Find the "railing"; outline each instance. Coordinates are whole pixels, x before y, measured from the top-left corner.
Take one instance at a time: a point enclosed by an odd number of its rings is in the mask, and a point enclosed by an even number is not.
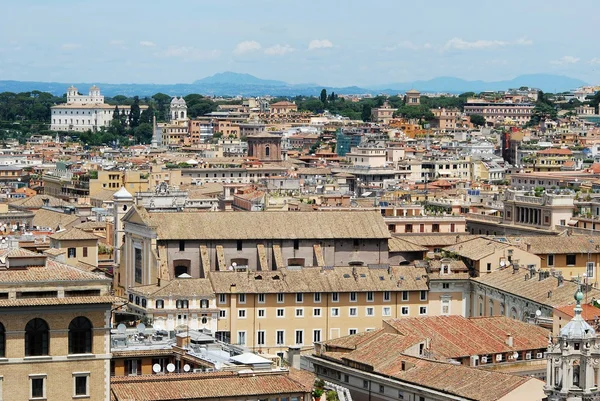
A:
[[[336,392],[338,396],[339,401],[352,401],[351,393],[348,389],[344,387],[331,382],[325,381],[325,386],[326,388],[330,388]]]
[[[502,217],[473,213],[469,213],[466,215],[466,219],[467,219],[492,222],[497,223],[501,223],[502,221]]]

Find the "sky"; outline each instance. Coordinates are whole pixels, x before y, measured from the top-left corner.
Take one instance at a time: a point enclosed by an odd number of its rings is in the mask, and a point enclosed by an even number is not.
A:
[[[422,0],[380,0],[376,1],[338,0],[245,0],[183,0],[171,1],[105,0],[97,2],[84,0],[2,0],[0,31],[0,80],[106,83],[188,83],[219,72],[230,71],[252,74],[260,78],[331,86],[374,85],[450,76],[473,80],[497,81],[531,73],[553,73],[578,78],[592,84],[600,84],[600,43],[595,19],[600,13],[600,0],[569,2],[554,0]]]

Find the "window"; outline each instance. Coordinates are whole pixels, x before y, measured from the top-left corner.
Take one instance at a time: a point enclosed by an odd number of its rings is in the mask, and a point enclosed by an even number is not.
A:
[[[265,303],[265,294],[258,294],[258,303]]]
[[[302,303],[303,301],[303,293],[296,293],[296,303]]]
[[[332,302],[339,302],[339,293],[335,292],[331,294],[332,300]]]
[[[408,301],[409,299],[409,292],[407,291],[402,291],[402,301]]]
[[[88,255],[88,249],[87,247],[83,247],[83,257],[87,257]]]
[[[92,353],[92,332],[93,328],[90,320],[85,317],[81,316],[70,321],[68,338],[69,346],[69,354],[77,354]]]
[[[246,345],[246,331],[238,331],[237,336],[237,345]]]
[[[68,248],[68,258],[76,258],[76,248],[72,247],[73,248]]]
[[[296,330],[295,333],[295,344],[298,345],[302,345],[303,343],[303,330]]]
[[[370,291],[366,293],[366,298],[367,302],[373,302],[374,300],[374,293],[371,291]]]
[[[258,309],[257,316],[258,314],[258,318],[265,318],[266,314],[266,310],[264,309]]]
[[[576,265],[576,255],[574,254],[567,254],[566,257],[566,262],[567,266],[572,266]]]
[[[382,315],[385,316],[391,316],[391,308],[389,307],[383,307],[382,311]]]
[[[6,332],[4,327],[2,323],[0,323],[0,358],[4,358],[6,354]],[[2,399],[1,392],[0,390],[0,400]]]
[[[265,331],[261,330],[257,332],[257,345],[265,345]]]
[[[179,242],[179,251],[185,251],[185,241],[181,240]]]
[[[226,294],[219,294],[219,303],[222,304],[226,303],[226,296],[227,298]]]
[[[391,292],[389,291],[384,291],[383,296],[383,300],[387,302],[389,302],[391,299]]]
[[[385,392],[385,388],[383,384],[382,386],[380,383],[379,387],[379,391],[380,393],[384,393]]]
[[[89,396],[89,373],[73,373],[74,387],[74,396]]]
[[[339,317],[339,308],[331,308],[331,317]]]
[[[593,262],[587,262],[586,265],[586,270],[587,278],[594,278],[595,274],[595,263]]]
[[[441,314],[444,315],[449,315],[450,313],[450,300],[448,299],[442,299],[442,307]]]
[[[238,302],[241,304],[245,304],[246,302],[246,294],[238,294]]]
[[[48,355],[49,351],[49,326],[43,319],[35,318],[28,322],[25,328],[25,356],[35,356]]]
[[[321,317],[321,308],[313,308],[313,317]]]
[[[349,309],[349,316],[354,317],[355,317],[359,314],[357,314],[357,309],[356,307],[352,307],[350,308]]]
[[[304,317],[304,309],[302,308],[296,308],[295,311],[295,316],[298,317]]]
[[[555,258],[553,254],[549,254],[547,257],[547,265],[550,266],[554,266],[555,261],[554,263]]]
[[[176,308],[179,309],[188,309],[189,305],[189,304],[188,300],[176,300]]]
[[[321,301],[321,293],[314,293],[314,303],[320,303]]]
[[[284,294],[282,293],[278,293],[277,296],[277,303],[284,303]]]
[[[46,398],[46,375],[29,375],[30,383],[30,398],[33,399],[42,398]]]
[[[427,307],[425,306],[420,306],[419,310],[419,314],[422,315],[426,315],[427,313]]]
[[[349,383],[349,375],[345,374],[344,375],[344,381],[345,383]]]
[[[299,240],[297,239],[295,239],[293,243],[294,250],[299,250]]]
[[[427,291],[425,290],[421,290],[420,293],[420,300],[422,301],[426,301],[427,299]]]
[[[277,330],[276,333],[276,344],[279,345],[284,345],[285,341],[285,334],[284,330]]]
[[[282,308],[278,308],[276,311],[276,316],[279,318],[283,318],[285,315],[285,310]]]
[[[401,308],[401,314],[405,316],[408,315],[409,315],[409,307],[405,307],[407,306]]]
[[[243,247],[243,242],[241,240],[237,240],[237,251],[242,251]]]
[[[313,341],[314,343],[322,341],[321,340],[321,330],[319,329],[314,329],[313,332]]]
[[[142,282],[142,250],[139,248],[134,248],[134,270],[135,268],[134,275],[135,283],[141,284]]]
[[[349,329],[349,335],[353,335],[357,334],[357,329]]]
[[[450,284],[448,283],[442,283],[442,288],[444,289],[448,289],[450,288]]]
[[[243,319],[247,318],[246,317],[246,309],[239,309],[238,312],[238,318]]]
[[[219,310],[219,318],[226,318],[226,310]]]
[[[366,310],[366,315],[369,316],[373,316],[375,315],[374,310],[374,308],[372,307],[367,307]]]
[[[355,292],[350,292],[349,297],[350,302],[356,302],[357,300],[357,293]]]
[[[158,309],[163,309],[164,307],[164,300],[156,300],[155,303],[155,308]]]
[[[363,380],[363,388],[367,389],[369,387],[369,383],[368,380]]]

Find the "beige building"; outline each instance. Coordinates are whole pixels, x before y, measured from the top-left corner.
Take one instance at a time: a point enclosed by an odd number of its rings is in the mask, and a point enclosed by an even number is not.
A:
[[[97,172],[98,178],[94,179],[90,179],[89,185],[90,191],[90,197],[100,194],[104,190],[112,190],[115,192],[124,186],[131,193],[147,191],[149,186],[148,177],[146,172],[128,170],[126,171],[101,170]]]
[[[394,112],[398,110],[390,107],[387,101],[381,106],[383,107],[375,108],[371,109],[371,120],[376,123],[388,124],[392,120]]]
[[[70,228],[70,229],[59,231],[50,236],[50,248],[57,249],[63,251],[65,259],[63,262],[74,266],[82,266],[81,264],[96,268],[98,265],[98,243],[99,237],[89,232],[84,231],[78,228]]]
[[[110,361],[110,323],[112,303],[117,300],[109,295],[110,281],[88,272],[48,259],[42,255],[18,249],[2,250],[0,273],[0,399],[13,401],[82,399],[94,401],[110,401],[109,375]]]
[[[468,117],[475,114],[482,115],[488,124],[502,123],[507,122],[507,120],[519,125],[524,125],[530,121],[535,105],[528,103],[466,103],[463,110]]]
[[[282,101],[270,104],[269,109],[271,114],[278,114],[276,115],[284,114],[288,114],[299,111],[298,110],[298,108],[296,104],[291,102],[285,101]]]
[[[413,105],[419,105],[420,103],[420,92],[414,89],[410,89],[412,90],[407,91],[405,95],[405,104],[410,106]]]
[[[460,127],[460,110],[453,108],[440,108],[431,110],[435,119],[434,126],[441,131],[451,131]]]

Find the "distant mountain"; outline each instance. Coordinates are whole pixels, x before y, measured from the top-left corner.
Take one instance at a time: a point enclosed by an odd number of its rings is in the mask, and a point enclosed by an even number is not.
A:
[[[37,90],[52,93],[59,96],[65,93],[67,88],[73,83],[82,93],[87,93],[88,88],[96,84],[106,96],[122,95],[129,96],[137,95],[142,97],[151,96],[159,92],[175,96],[184,96],[191,93],[196,93],[212,96],[263,96],[267,95],[278,96],[318,96],[324,87],[329,93],[333,91],[339,94],[375,94],[382,93],[393,94],[402,93],[410,89],[416,89],[422,92],[441,92],[456,93],[506,90],[523,86],[539,88],[547,92],[564,92],[586,84],[583,81],[565,76],[542,74],[523,75],[507,81],[486,82],[482,81],[470,81],[452,77],[440,77],[429,80],[387,84],[364,88],[355,86],[345,87],[329,87],[316,84],[290,84],[282,81],[261,79],[249,74],[243,74],[231,72],[223,72],[186,84],[127,84],[83,83],[33,82],[21,81],[0,81],[0,92],[23,92]]]
[[[429,80],[424,80],[401,83],[395,83],[375,86],[371,88],[385,92],[403,92],[410,89],[416,89],[422,92],[442,92],[455,93],[493,91],[498,91],[525,86],[540,89],[546,92],[562,92],[567,91],[587,84],[583,81],[565,76],[548,74],[531,74],[519,76],[511,80],[489,82],[478,80],[474,81],[470,81],[454,77],[440,77]]]

